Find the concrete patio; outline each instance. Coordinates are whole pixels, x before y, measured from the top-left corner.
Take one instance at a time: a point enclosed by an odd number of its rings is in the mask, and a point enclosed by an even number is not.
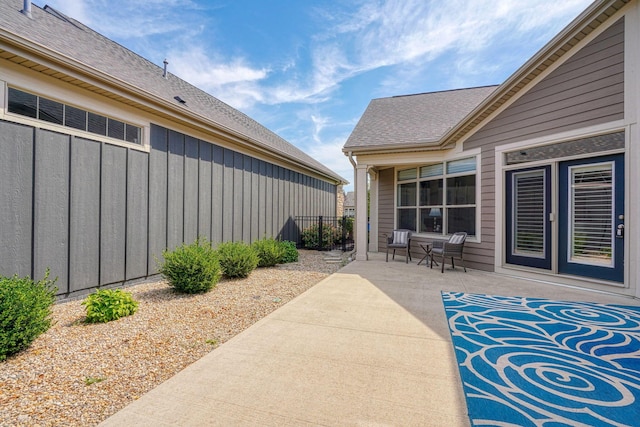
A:
[[[406,265],[402,256],[385,264],[383,254],[371,254],[368,262],[353,262],[201,359],[104,422],[102,426],[204,426],[208,425],[315,426],[469,426],[465,402],[440,294],[441,290],[511,296],[522,296],[640,306],[640,301],[625,297],[524,280],[475,271],[429,269],[415,261]]]

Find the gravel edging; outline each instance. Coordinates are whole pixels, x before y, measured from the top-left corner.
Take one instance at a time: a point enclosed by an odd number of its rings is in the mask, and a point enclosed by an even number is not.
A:
[[[26,350],[0,363],[0,426],[91,426],[96,425],[245,329],[341,268],[341,264],[326,263],[321,252],[301,250],[299,262],[255,270],[247,279],[223,280],[209,293],[198,295],[178,295],[163,281],[146,282],[126,288],[140,304],[135,315],[104,324],[84,324],[85,312],[80,300],[61,303],[53,307],[53,326]]]

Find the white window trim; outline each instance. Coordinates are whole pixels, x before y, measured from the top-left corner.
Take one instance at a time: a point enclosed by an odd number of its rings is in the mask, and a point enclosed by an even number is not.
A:
[[[25,91],[34,95],[55,101],[110,118],[139,127],[141,130],[141,141],[139,144],[113,138],[90,132],[29,117],[18,114],[8,112],[8,85],[4,81],[0,86],[0,119],[22,124],[73,136],[84,139],[101,142],[145,152],[150,152],[150,124],[146,123],[142,124],[110,114],[106,114],[98,112],[93,109],[63,101],[55,97],[47,96],[19,86],[12,86],[19,90]]]
[[[552,182],[557,182],[558,162],[585,158],[585,155],[570,156],[511,165],[507,165],[505,161],[505,153],[517,150],[556,144],[569,141],[623,131],[625,132],[625,148],[621,149],[589,154],[595,156],[606,154],[625,153],[625,182],[631,182],[629,178],[630,170],[629,166],[630,158],[629,152],[631,127],[625,124],[625,120],[611,122],[533,139],[507,144],[495,147],[495,220],[495,250],[494,267],[496,273],[507,274],[513,274],[517,270],[519,276],[535,279],[551,277],[554,282],[572,285],[581,286],[585,283],[601,284],[599,280],[585,277],[575,280],[567,276],[558,275],[557,256],[552,256],[552,269],[547,272],[506,263],[505,221],[504,214],[507,201],[505,191],[505,172],[509,170],[545,165],[551,165],[552,177]],[[552,247],[557,247],[557,224],[555,220],[558,211],[557,200],[557,189],[552,186],[552,219],[553,217]],[[625,265],[629,265],[630,239],[625,239]],[[630,208],[629,203],[625,203],[625,216],[628,225],[633,221],[629,213]],[[625,185],[625,200],[630,200],[630,185]],[[628,287],[627,271],[625,271],[624,287]]]
[[[402,170],[421,167],[436,163],[445,163],[468,158],[475,157],[476,161],[476,168],[475,172],[476,182],[476,201],[475,205],[476,213],[476,232],[475,236],[468,236],[467,241],[475,243],[481,243],[482,206],[481,191],[482,180],[481,149],[477,148],[463,152],[457,153],[453,156],[435,159],[426,159],[419,163],[394,166],[393,216],[393,223],[395,228],[398,220],[398,183],[413,182],[419,183],[420,179],[418,177],[419,171],[416,173],[416,180],[398,181],[398,172]],[[446,239],[446,235],[439,233],[425,233],[416,232],[412,235],[417,238],[436,239]],[[442,178],[470,175],[467,173],[451,174],[447,175],[444,169]],[[418,205],[414,209],[419,210]]]

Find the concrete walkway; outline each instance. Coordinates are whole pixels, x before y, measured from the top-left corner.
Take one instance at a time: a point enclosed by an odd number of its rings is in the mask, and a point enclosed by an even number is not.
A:
[[[385,264],[383,254],[372,254],[369,262],[353,262],[218,348],[105,421],[104,426],[469,426],[465,402],[440,294],[440,290],[501,295],[525,296],[631,305],[640,305],[640,300],[516,279],[470,270],[466,274],[460,269],[443,273],[412,263],[406,265],[402,257]]]

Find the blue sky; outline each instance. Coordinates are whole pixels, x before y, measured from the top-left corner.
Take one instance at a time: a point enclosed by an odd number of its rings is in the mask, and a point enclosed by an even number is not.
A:
[[[592,2],[588,0],[448,0],[136,0],[51,0],[36,2],[40,6],[47,4],[71,16],[160,66],[165,58],[169,61],[169,71],[247,114],[352,182],[354,170],[340,150],[372,98],[498,84],[505,80]]]

